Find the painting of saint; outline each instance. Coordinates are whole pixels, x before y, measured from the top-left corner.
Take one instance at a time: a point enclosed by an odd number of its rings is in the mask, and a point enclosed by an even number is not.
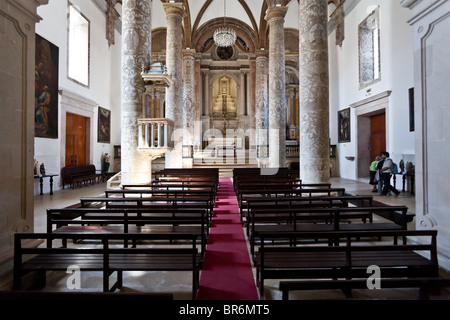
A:
[[[98,142],[101,143],[110,143],[110,135],[111,115],[111,111],[106,109],[99,106],[98,109]]]
[[[40,36],[36,34],[35,76],[35,137],[50,138],[58,138],[58,80],[59,48]]]
[[[338,142],[341,143],[346,142],[350,142],[350,108],[349,108],[342,110],[338,111]]]

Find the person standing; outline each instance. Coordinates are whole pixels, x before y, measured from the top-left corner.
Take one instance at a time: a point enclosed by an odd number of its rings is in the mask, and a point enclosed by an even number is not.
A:
[[[369,185],[370,183],[373,187],[372,192],[377,192],[377,189],[378,181],[375,177],[377,172],[377,165],[381,158],[380,156],[377,156],[375,160],[373,161],[372,162],[369,171],[370,169],[370,178]]]
[[[380,171],[381,175],[381,178],[383,182],[383,187],[381,195],[386,196],[387,195],[389,191],[391,191],[395,194],[394,197],[399,197],[400,193],[395,187],[390,184],[390,180],[393,172],[394,166],[393,162],[388,152],[382,152],[381,155],[382,160],[384,160],[383,167]]]

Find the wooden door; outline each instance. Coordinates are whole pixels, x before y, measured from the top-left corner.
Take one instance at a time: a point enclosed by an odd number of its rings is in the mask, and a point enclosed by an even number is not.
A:
[[[376,157],[380,155],[381,152],[386,151],[386,122],[385,113],[384,113],[370,117],[371,121],[371,161],[375,160]]]
[[[67,113],[66,116],[66,147],[65,166],[86,165],[86,123],[87,119],[83,116]]]

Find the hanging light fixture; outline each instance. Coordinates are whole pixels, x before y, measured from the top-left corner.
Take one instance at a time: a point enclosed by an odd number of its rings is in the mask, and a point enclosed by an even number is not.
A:
[[[237,37],[235,31],[232,29],[227,27],[226,24],[226,0],[224,0],[224,21],[223,26],[217,29],[214,33],[214,34],[213,38],[218,47],[228,47],[232,46],[235,42]]]

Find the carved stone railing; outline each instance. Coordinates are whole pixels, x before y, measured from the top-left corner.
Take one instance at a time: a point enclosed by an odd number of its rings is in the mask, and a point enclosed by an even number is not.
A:
[[[148,152],[156,158],[163,155],[164,153],[172,151],[174,144],[172,137],[173,132],[174,128],[174,124],[172,120],[165,118],[150,118],[146,119],[138,119],[138,150]]]
[[[298,141],[286,141],[286,158],[299,158],[299,146]]]

